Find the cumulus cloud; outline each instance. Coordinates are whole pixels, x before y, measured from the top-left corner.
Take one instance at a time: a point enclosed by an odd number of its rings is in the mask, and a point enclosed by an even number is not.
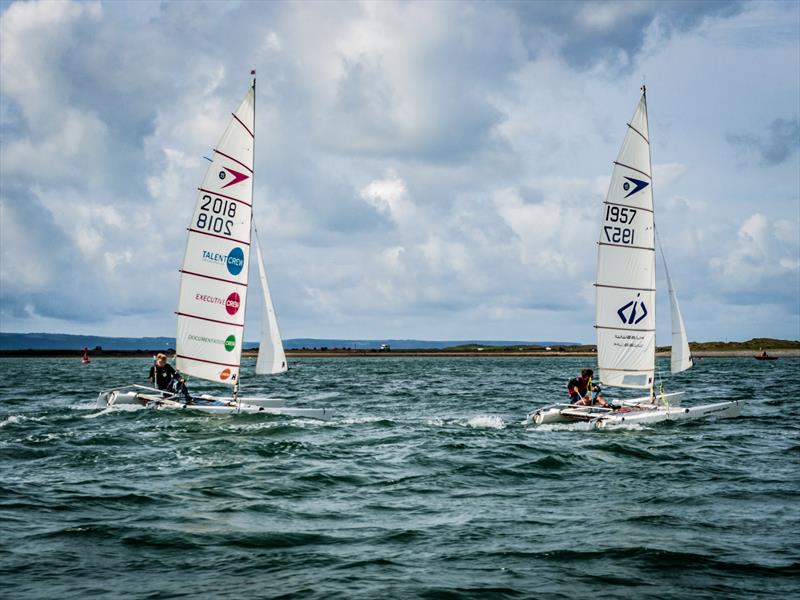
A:
[[[760,213],[754,213],[743,221],[734,239],[723,242],[726,253],[711,259],[710,263],[715,277],[715,284],[733,303],[750,303],[761,298],[768,298],[772,302],[780,299],[797,304],[800,281],[800,222],[783,219],[771,219]]]
[[[18,2],[5,6],[0,23],[0,212],[0,328],[163,335],[171,333],[185,229],[208,155],[249,82],[249,69],[258,68],[256,175],[254,209],[283,335],[591,339],[598,216],[612,165],[645,72],[652,83],[651,133],[659,229],[669,248],[690,331],[696,325],[702,337],[736,337],[736,321],[705,326],[701,289],[713,280],[727,302],[757,302],[775,279],[797,277],[796,176],[791,159],[796,151],[797,60],[796,5],[784,4],[650,2],[542,3],[358,2],[249,3],[121,2]],[[727,162],[727,142],[757,154],[762,160],[744,174]],[[773,114],[787,115],[760,133],[765,97],[774,103]],[[771,33],[769,45],[752,46],[753,26]],[[253,293],[248,314],[258,318],[258,297]],[[708,73],[713,85],[699,85],[696,72]],[[790,313],[792,298],[772,295]],[[765,176],[767,169],[786,169],[786,177]],[[748,284],[734,284],[746,270]],[[761,86],[747,84],[758,74]]]
[[[726,137],[729,143],[746,151],[756,153],[765,164],[774,165],[780,164],[788,160],[800,150],[800,122],[797,118],[793,119],[785,119],[779,118],[774,120],[766,127],[766,131],[762,134],[746,133],[728,133]]]

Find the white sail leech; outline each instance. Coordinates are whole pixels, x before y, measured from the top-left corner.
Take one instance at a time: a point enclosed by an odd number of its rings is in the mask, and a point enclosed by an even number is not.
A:
[[[262,309],[260,342],[255,372],[259,374],[275,374],[287,371],[287,362],[278,326],[276,314],[270,293],[257,230],[254,228],[255,247],[263,301]]]
[[[195,208],[189,229],[182,267],[177,317],[176,366],[182,373],[232,386],[238,384],[243,336],[251,235],[255,89],[251,87],[232,117],[213,154],[213,159],[199,188]]]
[[[655,367],[655,248],[650,153],[649,149],[646,98],[644,92],[629,125],[614,167],[605,203],[598,248],[596,291],[596,319],[599,378],[605,385],[636,388],[652,388]]]

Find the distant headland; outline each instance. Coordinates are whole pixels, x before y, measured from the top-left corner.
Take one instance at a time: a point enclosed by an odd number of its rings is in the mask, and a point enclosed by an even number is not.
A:
[[[596,354],[596,345],[553,341],[440,341],[405,339],[362,340],[296,338],[284,340],[285,353],[290,357],[373,357],[406,356],[431,357],[478,356],[503,357],[512,356],[592,356]],[[175,339],[166,337],[122,338],[41,333],[0,333],[0,357],[66,357],[79,356],[85,346],[94,357],[149,357],[158,352],[174,354]],[[748,356],[756,352],[767,351],[776,356],[800,356],[800,340],[785,340],[770,338],[755,338],[742,342],[691,342],[690,346],[693,356]],[[244,343],[243,356],[254,356],[258,355],[258,343]],[[662,355],[669,352],[670,346],[659,346],[656,351]]]

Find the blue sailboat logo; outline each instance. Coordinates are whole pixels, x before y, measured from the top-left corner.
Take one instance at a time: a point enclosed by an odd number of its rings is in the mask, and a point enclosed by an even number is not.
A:
[[[624,182],[622,186],[624,190],[629,192],[625,197],[626,198],[638,192],[648,186],[649,184],[648,182],[630,177],[625,176],[624,178],[629,181]],[[630,191],[631,183],[636,187],[631,191]]]
[[[648,312],[643,301],[640,300],[640,294],[638,294],[635,300],[629,302],[617,310],[617,313],[624,324],[634,325],[640,322],[647,316]],[[642,310],[640,315],[637,309],[639,306]]]

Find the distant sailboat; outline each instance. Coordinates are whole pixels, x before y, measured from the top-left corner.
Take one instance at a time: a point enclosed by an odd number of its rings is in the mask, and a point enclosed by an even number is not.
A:
[[[177,314],[176,365],[181,374],[232,386],[232,397],[202,396],[190,399],[178,392],[164,395],[161,391],[136,385],[100,393],[98,406],[121,404],[143,404],[161,408],[181,408],[219,414],[255,412],[301,416],[322,419],[330,414],[324,409],[283,407],[281,400],[240,396],[240,366],[245,324],[245,309],[248,286],[249,260],[254,240],[264,304],[259,355],[256,370],[257,374],[286,372],[286,360],[279,332],[257,235],[251,240],[255,134],[255,80],[235,112],[214,152],[214,157],[198,190],[195,208],[189,229],[181,273]]]
[[[599,428],[609,428],[623,424],[695,419],[708,416],[735,417],[740,414],[740,400],[699,406],[680,407],[666,400],[683,392],[656,396],[654,389],[656,320],[655,309],[656,290],[655,229],[646,95],[644,85],[639,102],[614,165],[609,189],[603,209],[603,218],[598,246],[596,281],[596,310],[597,356],[600,381],[606,386],[647,389],[648,396],[616,403],[613,407],[585,406],[553,404],[534,411],[528,415],[527,422],[538,424],[558,422],[589,421]],[[671,277],[664,261],[672,318],[671,372],[678,373],[692,367],[692,362],[684,325]]]
[[[81,363],[84,364],[89,364],[91,361],[91,357],[90,359],[88,347],[84,347],[83,354],[81,359]]]

